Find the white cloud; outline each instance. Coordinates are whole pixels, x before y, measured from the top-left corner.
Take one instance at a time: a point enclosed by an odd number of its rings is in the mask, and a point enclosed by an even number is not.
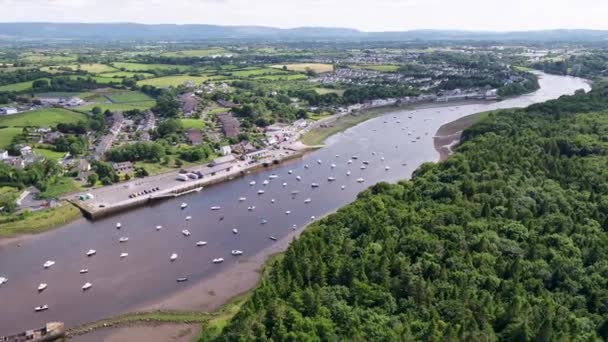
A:
[[[373,31],[418,29],[423,28],[485,30],[515,30],[565,28],[585,28],[608,29],[608,1],[604,0],[430,0],[218,0],[0,0],[4,21],[107,22],[174,23],[220,24],[233,25],[258,25],[284,27],[317,26],[350,27]]]

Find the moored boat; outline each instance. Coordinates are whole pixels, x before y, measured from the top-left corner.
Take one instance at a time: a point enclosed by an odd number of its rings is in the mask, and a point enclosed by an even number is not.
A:
[[[317,183],[312,183],[311,186],[313,188],[318,188],[319,186],[319,184]]]
[[[269,236],[269,239],[273,241],[277,241],[277,238],[273,236]]]
[[[240,197],[239,199],[239,203],[240,202],[246,201],[246,197]]]
[[[329,178],[328,176],[328,181],[331,182],[335,181],[337,179],[335,177],[331,176]]]
[[[120,256],[121,259],[125,258],[130,254],[126,253],[121,253]]]
[[[39,293],[40,292],[41,292],[45,290],[48,286],[46,283],[41,283],[38,287],[37,289]]]
[[[248,209],[248,211],[252,211],[255,210],[256,207],[254,206],[249,206]]]
[[[233,230],[232,228],[232,233],[234,234],[238,234],[238,229],[234,228]]]
[[[192,217],[190,216],[188,216],[184,219],[187,221],[191,220]]]
[[[157,232],[158,231],[162,229],[162,227],[163,226],[159,225],[157,226],[156,227]]]
[[[216,211],[221,209],[221,207],[217,206],[213,206],[210,208],[212,211]]]
[[[119,243],[125,243],[129,241],[129,237],[123,237],[119,238]]]
[[[291,210],[290,212],[289,210],[285,212],[286,215],[290,215],[291,214]]]
[[[170,260],[170,261],[174,261],[178,258],[178,254],[174,253],[172,255],[171,253]]]
[[[0,277],[0,286],[6,283],[7,283],[8,279],[9,278],[4,277]]]
[[[90,257],[96,254],[96,250],[92,249],[91,249],[85,254],[89,257]]]
[[[86,291],[93,287],[92,283],[88,282],[86,283],[82,286],[82,290],[85,291]]]
[[[87,269],[82,269],[78,272],[81,274],[85,274],[89,272],[89,270]]]
[[[236,256],[242,255],[243,253],[243,251],[239,250],[232,250],[231,253],[231,255]]]
[[[296,179],[297,181],[301,181],[301,176],[297,176]]]
[[[362,178],[358,178],[357,181],[359,183],[363,183],[364,181],[364,179]]]
[[[47,261],[43,264],[43,266],[46,270],[47,269],[53,266],[54,264],[55,266],[55,261],[49,260]]]
[[[248,184],[251,186],[255,185],[256,183],[256,181],[252,181]]]
[[[206,246],[207,244],[207,242],[205,241],[198,241],[196,244],[197,248],[198,247]]]
[[[216,258],[211,261],[215,264],[221,263],[225,260],[222,258]]]
[[[176,282],[180,283],[178,282],[184,282],[188,281],[188,278],[186,277],[179,277],[181,278],[177,278],[176,281]]]
[[[184,209],[189,205],[187,203],[183,202],[180,207],[182,208],[180,209]]]
[[[263,190],[258,190],[257,194],[258,192],[258,195],[261,195],[265,193],[265,191]]]
[[[34,308],[35,312],[40,312],[45,311],[49,309],[49,306],[45,304],[46,305],[38,306]]]
[[[117,224],[116,222],[116,228],[119,229],[123,226],[122,225],[119,221]]]
[[[189,230],[185,229],[186,230],[182,230],[182,234],[185,236],[190,236],[191,234]]]
[[[309,204],[307,203],[311,203],[312,200],[310,198],[306,198],[308,199],[305,199],[304,203]]]

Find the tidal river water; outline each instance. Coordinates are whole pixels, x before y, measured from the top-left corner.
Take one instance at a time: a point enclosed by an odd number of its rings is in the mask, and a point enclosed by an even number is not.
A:
[[[439,156],[433,145],[433,136],[440,126],[470,114],[500,108],[523,107],[571,93],[578,89],[591,89],[586,81],[578,78],[541,74],[541,88],[534,93],[499,102],[410,109],[400,109],[360,124],[328,139],[326,147],[288,163],[205,189],[199,192],[95,221],[79,220],[54,231],[0,244],[0,276],[8,277],[8,282],[0,287],[0,336],[42,326],[45,322],[62,321],[69,327],[136,309],[151,301],[177,292],[192,284],[217,274],[242,258],[260,253],[276,242],[269,238],[285,239],[293,228],[302,229],[314,217],[320,217],[354,200],[359,192],[379,181],[392,182],[408,178],[421,163],[437,161]],[[50,310],[36,313],[34,307],[47,304]],[[43,265],[46,260],[56,261],[54,266],[44,270]],[[49,285],[44,291],[38,293],[37,288],[42,282]],[[88,249],[96,249],[97,255],[86,257]],[[94,286],[83,292],[82,287],[88,281]],[[242,256],[231,256],[232,250],[242,250]],[[225,262],[218,264],[211,263],[214,258],[223,258]],[[207,241],[206,247],[196,247],[197,241]],[[182,283],[175,282],[179,277],[187,277],[189,281]],[[181,233],[184,228],[192,233],[188,238]],[[129,242],[119,243],[120,237],[129,237]],[[179,209],[182,202],[188,203],[186,210]],[[173,262],[169,259],[174,252],[178,257]],[[122,229],[116,229],[116,222],[122,222]],[[89,269],[88,273],[80,274],[80,269]],[[220,206],[219,210],[209,210],[213,206]],[[128,257],[120,258],[121,253],[128,253]]]

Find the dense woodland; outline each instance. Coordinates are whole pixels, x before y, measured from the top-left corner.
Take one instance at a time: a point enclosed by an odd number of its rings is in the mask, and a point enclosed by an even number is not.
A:
[[[295,241],[230,323],[220,332],[209,329],[201,340],[228,341],[439,341],[458,340],[481,341],[594,341],[608,338],[608,115],[608,86],[597,86],[588,94],[582,92],[522,110],[495,113],[465,132],[463,143],[445,163],[421,165],[411,180],[392,185],[381,183],[361,193],[356,201],[314,225]]]

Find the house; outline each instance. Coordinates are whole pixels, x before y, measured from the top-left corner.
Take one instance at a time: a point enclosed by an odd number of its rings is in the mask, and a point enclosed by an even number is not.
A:
[[[252,152],[245,155],[245,159],[249,161],[256,161],[270,156],[270,152],[267,150],[260,150],[258,151]]]
[[[122,128],[124,121],[124,116],[122,112],[113,112],[112,121],[112,125],[110,129],[110,132],[114,135],[118,135],[120,132]]]
[[[23,169],[25,166],[25,161],[20,157],[10,157],[2,161],[5,163],[5,164],[17,169]]]
[[[224,134],[228,137],[237,137],[240,132],[240,122],[230,114],[225,113],[223,114],[217,114],[216,117],[222,126]]]
[[[133,170],[133,164],[130,162],[123,162],[119,163],[112,163],[112,167],[114,171],[118,174],[128,174],[132,172]]]
[[[16,108],[12,107],[0,107],[0,115],[8,115],[17,114],[18,112],[18,110]]]
[[[29,146],[24,146],[19,149],[21,157],[22,156],[24,156],[29,155],[33,153],[33,149]]]
[[[182,111],[185,116],[191,116],[196,112],[198,104],[198,101],[196,97],[193,93],[187,93],[179,96],[178,99]]]
[[[5,160],[9,158],[9,156],[8,151],[4,150],[0,150],[0,160]]]
[[[56,142],[54,141],[64,136],[61,132],[49,132],[44,135],[43,142],[49,144]]]
[[[232,150],[230,146],[221,146],[220,149],[220,154],[223,156],[227,156],[232,154]]]
[[[236,104],[232,102],[227,100],[220,99],[216,101],[221,107],[228,108],[234,108],[238,106]]]
[[[196,146],[202,144],[202,133],[199,129],[195,128],[191,128],[186,131],[186,136],[188,140],[192,145]]]

